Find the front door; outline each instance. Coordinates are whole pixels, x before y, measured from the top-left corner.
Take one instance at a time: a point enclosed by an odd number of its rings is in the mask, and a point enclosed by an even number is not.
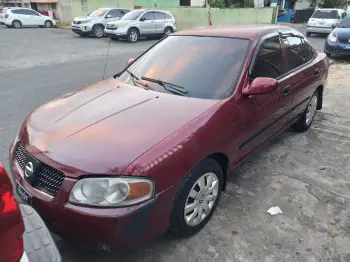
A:
[[[45,17],[40,15],[39,13],[33,10],[28,10],[28,11],[30,14],[30,25],[35,26],[40,26],[44,25],[45,19]]]
[[[154,13],[152,12],[147,12],[140,18],[139,23],[140,34],[142,35],[146,35],[155,34],[155,26]]]
[[[292,99],[290,89],[288,82],[289,78],[286,74],[286,68],[280,38],[277,34],[268,38],[259,45],[248,74],[247,72],[246,82],[243,88],[250,84],[256,77],[268,77],[278,80],[278,89],[273,93],[248,97],[241,95],[237,102],[239,109],[239,114],[242,120],[242,132],[238,135],[240,136],[239,155],[244,156],[251,152],[274,134],[283,128],[290,113]]]

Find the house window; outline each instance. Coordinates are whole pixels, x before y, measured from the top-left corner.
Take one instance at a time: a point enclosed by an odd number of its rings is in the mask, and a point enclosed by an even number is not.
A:
[[[88,0],[81,0],[82,10],[83,11],[88,11]]]
[[[191,6],[191,0],[180,0],[180,6]]]

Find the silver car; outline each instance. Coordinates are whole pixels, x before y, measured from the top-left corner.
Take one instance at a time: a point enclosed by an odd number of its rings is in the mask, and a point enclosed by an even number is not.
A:
[[[331,33],[334,27],[347,15],[345,11],[342,9],[317,9],[308,21],[306,29],[306,35],[309,36],[313,33],[326,34],[327,34]]]
[[[110,36],[113,39],[126,39],[130,42],[134,43],[138,41],[140,37],[151,37],[162,36],[170,34],[177,30],[175,20],[173,16],[169,11],[159,10],[147,10],[137,9],[130,12],[124,16],[118,21],[108,22],[104,31],[106,35]]]
[[[87,35],[91,34],[95,37],[100,38],[104,36],[104,31],[105,25],[109,22],[113,21],[118,20],[122,17],[127,13],[130,12],[130,9],[120,8],[100,8],[87,15],[88,16],[78,17],[74,18],[71,25],[72,31],[80,35]]]

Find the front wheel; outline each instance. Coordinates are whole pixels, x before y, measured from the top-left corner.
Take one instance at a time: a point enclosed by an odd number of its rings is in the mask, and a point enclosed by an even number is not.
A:
[[[92,33],[94,37],[98,38],[102,38],[104,34],[104,27],[101,25],[95,25],[92,30]]]
[[[50,20],[46,20],[48,21],[45,21],[44,26],[46,28],[50,28],[54,25],[53,24]]]
[[[164,32],[164,36],[165,36],[169,35],[173,33],[173,29],[170,27],[166,27],[168,28],[165,28]]]
[[[128,36],[128,41],[132,43],[136,43],[139,39],[139,34],[137,30],[135,29],[131,29],[130,31],[129,29]]]
[[[307,131],[310,127],[313,121],[317,110],[318,100],[318,90],[316,90],[316,91],[311,98],[308,105],[306,109],[302,115],[295,124],[292,125],[292,127],[295,131],[299,132],[303,132]]]
[[[176,196],[169,225],[169,230],[173,233],[179,236],[186,236],[191,235],[199,231],[209,220],[217,206],[221,194],[223,181],[223,172],[221,167],[218,162],[211,158],[207,158],[199,163],[183,181]]]

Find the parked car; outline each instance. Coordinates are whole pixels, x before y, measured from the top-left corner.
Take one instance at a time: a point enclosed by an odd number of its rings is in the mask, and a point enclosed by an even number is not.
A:
[[[95,38],[100,38],[104,36],[104,31],[105,25],[109,22],[113,21],[118,20],[131,10],[130,9],[120,8],[99,8],[86,16],[80,17],[76,17],[72,22],[72,31],[80,35],[87,35],[92,34]]]
[[[5,18],[4,23],[6,26],[15,28],[19,28],[23,26],[37,26],[49,28],[54,26],[55,24],[56,26],[56,21],[50,17],[49,16],[45,16],[41,14],[34,10],[26,8],[18,8],[14,9],[10,8],[12,9],[7,9],[4,18]]]
[[[330,33],[325,42],[324,52],[329,56],[334,55],[332,54],[339,55],[350,55],[350,17],[346,16],[338,25],[334,26],[334,30]]]
[[[346,15],[346,12],[342,9],[317,9],[311,17],[308,22],[306,28],[306,35],[309,36],[314,33],[321,34],[329,34],[333,30],[333,26],[340,22]]]
[[[140,37],[154,37],[168,35],[176,31],[177,30],[175,20],[171,13],[169,11],[157,10],[144,10],[138,9],[132,11],[120,19],[120,20],[107,23],[106,28],[104,32],[113,39],[127,39],[129,42],[134,43],[138,41]]]
[[[178,235],[185,236],[196,233],[208,222],[216,207],[230,171],[276,135],[291,126],[297,131],[302,132],[310,128],[317,110],[322,109],[323,91],[327,83],[328,69],[328,59],[324,53],[318,53],[298,30],[274,25],[237,26],[214,26],[185,30],[165,37],[134,60],[130,60],[127,67],[115,76],[63,96],[36,109],[26,118],[10,149],[10,164],[12,173],[27,199],[31,199],[34,207],[55,232],[63,237],[74,238],[77,242],[106,249],[130,249],[168,230]]]
[[[0,244],[1,248],[0,257],[0,262],[19,262],[50,261],[59,262],[61,261],[61,257],[57,248],[49,232],[41,218],[33,208],[27,205],[18,205],[15,199],[12,184],[4,167],[0,161]]]

